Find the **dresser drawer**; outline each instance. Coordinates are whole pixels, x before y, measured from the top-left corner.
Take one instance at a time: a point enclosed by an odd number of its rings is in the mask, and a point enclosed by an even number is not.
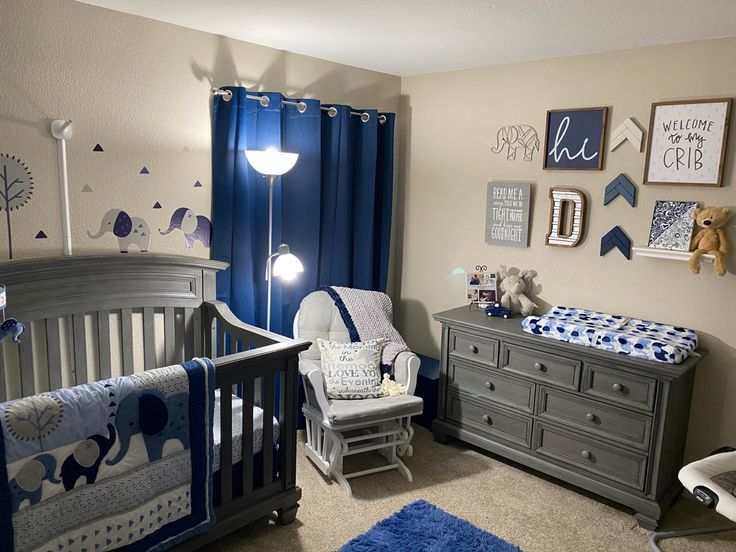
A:
[[[475,335],[454,330],[450,330],[449,337],[449,352],[450,356],[473,361],[492,367],[497,367],[498,340],[480,337]]]
[[[535,384],[531,382],[504,375],[495,370],[487,370],[450,360],[448,371],[448,388],[463,391],[469,394],[494,401],[532,413],[533,411]]]
[[[537,455],[548,458],[556,463],[570,466],[589,473],[596,478],[608,480],[640,490],[644,488],[646,465],[646,456],[608,446],[588,438],[553,429],[541,424],[537,424],[535,438],[535,451]]]
[[[540,397],[538,414],[540,418],[571,426],[574,429],[597,435],[605,439],[609,439],[648,451],[650,441],[652,420],[650,416],[606,405],[580,397],[542,387],[540,391]]]
[[[500,366],[503,370],[528,377],[536,380],[572,390],[577,390],[580,378],[581,362],[573,359],[548,354],[531,349],[505,343],[502,345]]]
[[[590,364],[586,364],[584,373],[582,389],[584,393],[624,405],[643,409],[651,412],[654,408],[655,394],[658,380],[633,375],[614,369]]]
[[[466,396],[460,396],[453,393],[448,395],[447,410],[447,418],[452,421],[474,431],[487,434],[491,438],[500,438],[528,448],[531,444],[532,426],[532,418],[520,415],[516,415],[497,408],[487,401],[471,399]]]

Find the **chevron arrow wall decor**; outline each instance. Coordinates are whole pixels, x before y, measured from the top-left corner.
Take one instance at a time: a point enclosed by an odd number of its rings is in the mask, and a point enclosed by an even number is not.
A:
[[[629,260],[631,260],[631,249],[632,245],[631,240],[619,226],[616,226],[601,238],[600,251],[600,256],[603,256],[615,247]]]
[[[613,130],[609,143],[609,151],[613,151],[626,140],[628,140],[640,153],[643,139],[643,131],[635,121],[633,118],[627,118],[623,123]]]
[[[608,205],[612,201],[618,196],[620,195],[633,207],[635,207],[637,189],[634,183],[622,173],[620,174],[606,186],[604,194],[604,205]]]

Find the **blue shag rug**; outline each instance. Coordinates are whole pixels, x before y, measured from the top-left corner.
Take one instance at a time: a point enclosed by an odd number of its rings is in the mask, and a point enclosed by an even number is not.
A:
[[[423,500],[419,500],[406,506],[400,511],[373,526],[370,530],[342,546],[338,552],[393,552],[397,551],[410,552],[521,552],[521,549],[488,532],[480,529],[468,522],[452,515]]]

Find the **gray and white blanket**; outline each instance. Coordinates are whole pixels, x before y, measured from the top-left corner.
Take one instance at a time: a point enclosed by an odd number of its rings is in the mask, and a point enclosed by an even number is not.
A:
[[[352,342],[366,341],[380,338],[384,338],[384,346],[382,352],[382,364],[392,367],[399,353],[410,350],[402,337],[394,327],[392,321],[393,316],[391,300],[385,293],[358,289],[334,286],[323,286],[319,289],[328,293],[335,303],[348,330]]]

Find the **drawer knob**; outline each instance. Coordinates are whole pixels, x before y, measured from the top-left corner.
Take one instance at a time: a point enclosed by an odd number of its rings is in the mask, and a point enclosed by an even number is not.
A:
[[[534,368],[541,371],[544,369],[544,365],[543,364],[539,362],[535,362],[534,364]]]
[[[486,381],[485,383],[485,387],[492,391],[494,390],[494,386],[490,381]]]
[[[486,423],[490,423],[491,419],[487,414],[485,414],[482,416],[482,420]]]
[[[478,347],[474,345],[470,345],[468,348],[471,353],[476,354],[478,353]]]
[[[591,458],[591,454],[590,452],[586,450],[582,450],[581,453],[581,457],[585,459],[589,459]]]
[[[595,421],[595,415],[592,413],[586,413],[585,418],[586,420],[591,422]]]
[[[615,383],[612,385],[612,389],[617,392],[618,392],[622,391],[623,387],[620,383]]]

